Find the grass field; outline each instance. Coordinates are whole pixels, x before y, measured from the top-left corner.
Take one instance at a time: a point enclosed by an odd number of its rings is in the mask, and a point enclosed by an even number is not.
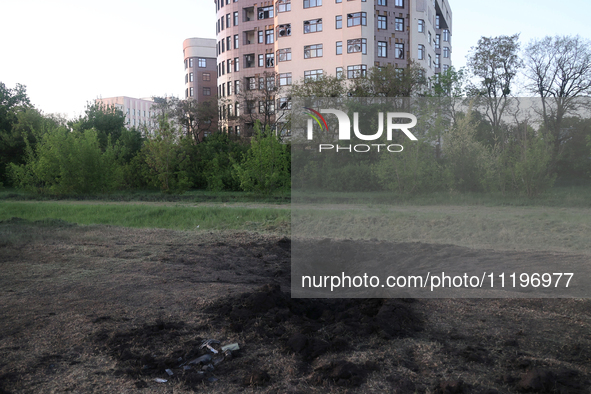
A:
[[[288,226],[290,214],[287,209],[200,206],[182,205],[178,204],[118,203],[84,202],[47,202],[43,201],[21,202],[4,201],[0,203],[0,220],[6,220],[15,217],[35,221],[49,219],[58,219],[68,222],[86,225],[93,224],[105,224],[124,227],[147,228],[160,228],[180,230],[253,230],[265,232],[270,231],[283,233]]]

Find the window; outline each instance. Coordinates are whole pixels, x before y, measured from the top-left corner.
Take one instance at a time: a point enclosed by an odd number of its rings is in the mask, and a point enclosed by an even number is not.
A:
[[[336,44],[336,55],[342,55],[342,41],[337,41]]]
[[[226,39],[226,44],[227,50],[230,50],[231,48],[231,36],[228,36]]]
[[[274,67],[274,53],[267,53],[265,56],[265,67],[268,68]]]
[[[277,52],[278,63],[279,62],[290,61],[291,59],[291,48],[287,48],[283,49],[279,49]]]
[[[342,0],[335,0],[335,3],[342,3]]]
[[[238,35],[234,35],[234,49],[238,49],[239,47],[239,37]]]
[[[291,85],[292,83],[292,74],[290,73],[282,73],[280,74],[279,75],[279,84],[280,86],[284,86]]]
[[[184,62],[185,66],[185,70],[188,66],[188,62],[186,58]]]
[[[343,77],[343,67],[337,67],[336,70],[336,74],[335,72],[336,77],[340,79],[341,78]]]
[[[226,16],[226,26],[229,28],[231,26],[232,20],[232,16],[229,12]]]
[[[387,6],[387,0],[377,0],[377,5],[380,6]]]
[[[291,36],[291,24],[282,24],[277,27],[277,32],[278,38],[281,37]]]
[[[435,39],[435,49],[439,49],[440,47],[440,38],[441,38],[440,34],[436,34]]]
[[[438,30],[440,27],[440,15],[436,15],[435,24],[435,26]]]
[[[266,7],[259,7],[258,10],[258,18],[259,20],[273,18],[273,6],[268,6]]]
[[[424,20],[420,19],[418,21],[418,32],[423,33],[424,33],[425,28],[425,24]]]
[[[266,89],[269,91],[273,90],[275,87],[275,77],[273,76],[269,76],[271,77],[266,77]]]
[[[304,71],[304,81],[314,81],[316,80],[323,75],[323,70],[321,69],[317,69],[319,70],[312,70]]]
[[[227,73],[231,73],[232,72],[232,68],[231,65],[232,61],[233,60],[229,59],[227,61]]]
[[[231,82],[227,82],[227,94],[228,96],[232,95],[232,82],[230,81]]]
[[[185,74],[185,84],[188,83],[188,74]]]
[[[378,50],[377,53],[377,57],[383,57],[383,58],[387,57],[387,42],[378,41],[378,47],[377,45]]]
[[[347,14],[347,26],[349,27],[361,25],[366,26],[367,24],[366,17],[366,13],[364,12],[356,12],[358,13]]]
[[[220,18],[221,27],[220,28],[223,32],[224,28],[224,18],[222,18],[224,17]]]
[[[203,95],[206,96],[211,96],[211,88],[209,87],[203,87]]]
[[[404,31],[404,19],[402,18],[395,18],[395,31]]]
[[[425,49],[424,45],[420,44],[418,46],[418,58],[419,60],[423,60],[424,59]]]
[[[207,62],[205,58],[199,58],[198,61],[198,67],[201,68],[206,68],[207,66]]]
[[[387,16],[378,15],[377,20],[377,28],[380,30],[386,30],[387,28]],[[400,18],[396,18],[397,20]]]
[[[234,71],[237,72],[240,70],[239,63],[239,58],[237,57],[235,58],[234,59]]]
[[[443,41],[448,42],[449,42],[449,31],[448,29],[444,29],[443,32]]]
[[[256,78],[254,77],[247,77],[246,80],[246,90],[256,90],[257,87],[256,82]]]
[[[274,42],[274,29],[267,29],[269,30],[265,30],[265,43],[268,44],[273,44]]]
[[[432,68],[432,59],[431,55],[428,55],[428,60],[429,68]]]
[[[193,58],[189,59],[189,67],[192,68],[193,66],[193,59],[191,59]]]
[[[254,54],[246,54],[248,55],[244,55],[245,62],[244,67],[245,68],[250,68],[255,66],[255,61]]]
[[[355,65],[353,66],[348,66],[347,69],[347,76],[350,80],[351,79],[362,77],[366,75],[367,70],[367,66],[365,65]]]
[[[395,58],[400,59],[404,59],[404,44],[402,43],[396,43],[395,46]]]
[[[450,56],[450,51],[449,47],[444,47],[443,50],[443,57],[445,58],[449,58]]]
[[[225,62],[222,61],[220,65],[221,65],[221,71],[222,75],[225,75]]]
[[[191,71],[191,73],[189,73],[189,81],[192,82],[194,81],[194,75]]]
[[[188,88],[190,89],[189,92],[190,90],[189,96],[192,97],[194,96],[194,88],[192,87]],[[134,117],[135,115],[135,114],[134,112]],[[135,112],[135,110],[133,111]]]
[[[342,15],[337,15],[336,18],[336,29],[342,29]]]
[[[322,57],[322,44],[315,44],[317,45],[312,45],[304,46],[304,57],[305,59],[318,57]]]
[[[278,0],[277,3],[277,11],[278,13],[291,11],[291,0]]]
[[[269,114],[273,114],[275,111],[274,104],[274,100],[269,100],[265,101],[259,101],[259,113],[262,114],[268,113]]]
[[[258,66],[260,67],[264,67],[264,56],[263,54],[259,54],[258,57]]]
[[[246,101],[246,114],[251,114],[255,113],[255,101],[251,100],[247,100],[249,101]]]
[[[258,43],[260,43],[260,44],[264,43],[264,31],[260,30],[259,32],[258,30]]]
[[[225,41],[223,38],[221,41],[221,51],[222,53],[225,52]]]
[[[281,110],[291,110],[291,101],[286,97],[282,97],[277,100],[277,107]]]
[[[360,52],[363,54],[367,54],[367,50],[366,45],[367,40],[364,38],[361,38],[357,39],[347,40],[347,53],[355,53]]]
[[[449,69],[449,65],[445,64],[443,66],[443,72],[445,72]]]
[[[440,68],[440,54],[436,54],[435,57],[435,68]]]
[[[234,81],[234,92],[235,94],[239,94],[240,92],[240,82],[241,81],[238,80]],[[236,104],[236,108],[237,112],[239,110],[239,106],[237,105]],[[238,117],[238,114],[237,115]]]
[[[259,77],[258,80],[258,89],[260,90],[264,90],[265,88],[265,81],[263,77]]]
[[[210,81],[211,79],[211,74],[209,73],[203,73],[202,76],[202,80],[205,81]]]
[[[304,9],[309,8],[320,6],[322,6],[322,0],[304,0],[303,3],[303,7]]]
[[[404,7],[404,0],[394,0],[394,5],[397,7]]]
[[[237,11],[233,13],[233,24],[234,26],[238,26],[238,19],[239,15],[238,11]]]
[[[322,19],[316,19],[312,20],[304,21],[304,34],[317,32],[321,32],[322,30]]]

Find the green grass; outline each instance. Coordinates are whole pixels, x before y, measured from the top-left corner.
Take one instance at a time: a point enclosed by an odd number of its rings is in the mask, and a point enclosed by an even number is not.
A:
[[[286,232],[289,226],[290,211],[285,209],[263,208],[205,207],[175,206],[159,206],[148,204],[103,204],[43,202],[11,202],[5,201],[0,203],[0,220],[7,220],[14,217],[35,221],[50,219],[58,219],[68,222],[87,225],[94,224],[103,224],[128,227],[145,228],[161,228],[181,230],[242,230]]]
[[[316,204],[315,206],[301,206],[292,211],[292,236],[350,239],[375,239],[399,242],[419,242],[439,244],[451,244],[479,249],[486,248],[505,250],[525,250],[569,252],[591,254],[591,208],[586,208],[495,206],[419,205],[377,206],[346,206]]]
[[[379,205],[394,205],[427,206],[436,205],[471,206],[475,205],[482,206],[519,206],[580,207],[591,207],[591,185],[557,186],[534,198],[529,198],[525,196],[497,193],[481,193],[437,192],[420,195],[397,195],[391,192],[354,192],[348,193],[326,192],[317,192],[309,191],[292,193],[292,202],[300,203],[319,203],[350,204]]]

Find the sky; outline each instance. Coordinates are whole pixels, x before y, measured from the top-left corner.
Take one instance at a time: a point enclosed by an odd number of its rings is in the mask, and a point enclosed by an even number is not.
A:
[[[71,119],[82,115],[88,102],[100,97],[127,96],[133,97],[170,96],[184,97],[184,70],[182,46],[184,39],[194,37],[215,38],[215,8],[213,0],[113,0],[91,1],[69,0],[2,0],[0,30],[0,81],[12,88],[18,83],[26,85],[28,95],[33,105],[47,114],[56,113]],[[577,35],[591,39],[591,25],[587,22],[591,11],[591,0],[568,0],[563,3],[555,0],[447,0],[451,6],[453,14],[452,47],[452,62],[455,67],[465,66],[467,53],[481,36],[491,36],[521,34],[522,48],[532,39],[552,35]]]

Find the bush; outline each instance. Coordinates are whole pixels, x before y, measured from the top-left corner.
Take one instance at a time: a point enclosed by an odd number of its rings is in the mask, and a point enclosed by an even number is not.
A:
[[[260,124],[258,121],[254,128],[254,136],[251,142],[250,148],[247,152],[243,162],[234,164],[235,176],[240,182],[241,188],[246,191],[253,191],[264,194],[268,194],[278,190],[289,191],[291,187],[290,166],[290,151],[289,145],[281,143],[275,134],[267,127],[263,133],[260,129]]]
[[[116,160],[116,155],[113,147],[108,147],[104,152],[100,149],[97,133],[94,129],[87,130],[82,133],[72,133],[63,127],[59,127],[43,135],[35,150],[28,146],[26,163],[22,165],[11,164],[11,172],[15,185],[21,189],[49,194],[77,194],[103,192],[107,192],[117,189],[121,184],[123,172]]]

